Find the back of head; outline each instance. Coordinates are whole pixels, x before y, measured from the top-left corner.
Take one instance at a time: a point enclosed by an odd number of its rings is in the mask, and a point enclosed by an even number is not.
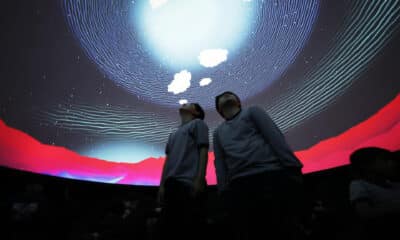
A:
[[[366,148],[361,148],[353,152],[350,156],[350,161],[352,165],[356,165],[368,163],[372,161],[372,159],[378,158],[380,156],[390,154],[390,151],[387,150],[382,148],[376,147],[364,147]]]
[[[200,119],[203,120],[204,120],[205,116],[205,113],[202,107],[197,103],[193,103],[193,104],[195,108],[196,112],[198,112],[198,116],[197,114],[195,117]]]
[[[382,174],[382,169],[384,169],[385,161],[390,159],[394,155],[390,151],[382,148],[376,147],[364,147],[366,148],[361,148],[353,152],[350,156],[350,162],[352,167],[362,178],[369,176]]]

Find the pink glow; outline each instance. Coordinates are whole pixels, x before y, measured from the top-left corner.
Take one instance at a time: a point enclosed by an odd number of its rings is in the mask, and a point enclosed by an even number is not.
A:
[[[119,163],[81,156],[73,151],[60,147],[42,144],[34,138],[19,130],[9,127],[0,119],[0,165],[12,168],[39,173],[70,178],[76,178],[85,180],[125,184],[150,185],[158,185],[164,158],[148,158],[138,163]],[[386,148],[390,150],[400,150],[400,94],[398,96],[370,118],[349,129],[340,135],[325,140],[307,149],[295,153],[304,164],[303,172],[307,173],[336,167],[348,164],[348,155],[359,147],[376,146]],[[207,180],[209,184],[215,184],[216,180],[213,163],[214,159],[213,153],[209,153],[209,162],[207,170]]]

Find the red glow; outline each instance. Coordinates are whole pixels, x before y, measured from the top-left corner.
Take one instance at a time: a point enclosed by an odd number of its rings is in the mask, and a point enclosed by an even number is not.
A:
[[[81,156],[76,153],[65,148],[43,144],[22,131],[9,127],[0,119],[0,165],[17,169],[58,176],[105,182],[113,182],[123,184],[158,185],[164,158],[148,158],[139,163],[119,163]],[[348,164],[348,155],[359,147],[376,146],[394,150],[400,149],[400,94],[397,97],[370,118],[349,129],[340,135],[324,140],[308,149],[296,152],[296,154],[304,164],[304,173],[322,170]],[[207,170],[207,180],[209,184],[216,184],[213,161],[214,157],[212,152],[208,155],[210,160]]]

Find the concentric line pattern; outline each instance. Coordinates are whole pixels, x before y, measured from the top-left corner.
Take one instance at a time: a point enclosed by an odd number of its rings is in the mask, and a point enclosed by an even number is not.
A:
[[[322,60],[304,77],[303,81],[296,82],[285,92],[277,98],[273,99],[272,104],[269,98],[265,101],[264,106],[282,129],[286,132],[306,119],[315,115],[327,108],[337,97],[349,88],[377,54],[386,44],[397,30],[399,26],[399,17],[400,5],[398,0],[384,1],[364,1],[360,0],[354,2],[348,13],[343,29],[338,32],[333,45]],[[163,143],[173,127],[179,124],[167,120],[158,113],[149,113],[145,114],[124,108],[110,109],[99,109],[95,107],[88,107],[82,104],[71,110],[66,109],[50,110],[43,113],[41,119],[48,118],[48,122],[64,122],[59,127],[85,131],[91,134],[97,134],[107,138],[120,138],[125,135],[135,139],[141,139],[146,142]],[[235,73],[228,72],[224,73],[223,69],[218,69],[220,73],[236,79]],[[250,63],[241,58],[243,67],[237,71],[243,71]],[[94,114],[92,120],[88,121],[84,116]],[[210,131],[215,128],[216,122],[210,124]],[[119,126],[114,126],[116,121],[120,122]],[[266,50],[259,46],[260,52]],[[156,138],[152,131],[157,133]],[[103,116],[109,116],[103,120]],[[96,114],[103,111],[103,114]]]
[[[76,104],[69,106],[65,104],[60,104],[59,106],[47,111],[38,112],[36,118],[48,124],[56,127],[78,132],[85,132],[87,135],[101,137],[105,139],[115,140],[128,139],[150,143],[165,144],[169,134],[180,124],[171,120],[156,113],[140,111],[131,108],[115,106],[110,107],[94,106],[88,106],[81,104]]]
[[[186,99],[190,102],[198,102],[206,108],[213,107],[213,97],[227,89],[237,92],[244,99],[259,93],[279,78],[286,69],[292,63],[307,41],[318,13],[318,0],[252,1],[245,4],[253,4],[257,18],[254,22],[255,27],[249,35],[244,47],[235,52],[230,52],[226,62],[214,68],[202,68],[198,70],[186,69],[197,76],[211,77],[215,81],[206,88],[194,83],[185,93],[175,95],[167,92],[167,86],[171,82],[176,71],[168,68],[165,63],[155,61],[137,37],[131,15],[136,4],[142,4],[146,2],[114,0],[64,0],[64,9],[69,26],[86,53],[110,79],[129,92],[142,98],[146,101],[163,105],[177,107],[180,99]]]
[[[283,129],[287,130],[299,124],[306,119],[312,117],[325,109],[351,86],[368,66],[368,65],[378,53],[387,43],[399,27],[400,5],[398,0],[380,1],[370,1],[358,0],[349,11],[349,16],[346,21],[345,28],[337,34],[334,46],[316,66],[304,77],[304,81],[297,82],[270,105],[266,104],[265,107]]]

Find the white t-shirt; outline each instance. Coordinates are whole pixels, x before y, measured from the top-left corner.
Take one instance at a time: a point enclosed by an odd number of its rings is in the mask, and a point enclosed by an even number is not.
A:
[[[170,134],[166,148],[166,153],[168,156],[165,169],[165,179],[172,177],[187,183],[191,185],[197,173],[199,165],[199,147],[209,147],[208,127],[203,120],[195,119],[181,126],[174,132]]]
[[[244,108],[234,117],[221,123],[214,132],[213,139],[215,158],[215,165],[218,184],[218,189],[223,190],[228,183],[237,178],[262,173],[267,171],[284,169],[288,167],[301,168],[302,164],[294,154],[290,147],[287,143],[285,137],[279,128],[262,108],[253,105],[252,107]]]

